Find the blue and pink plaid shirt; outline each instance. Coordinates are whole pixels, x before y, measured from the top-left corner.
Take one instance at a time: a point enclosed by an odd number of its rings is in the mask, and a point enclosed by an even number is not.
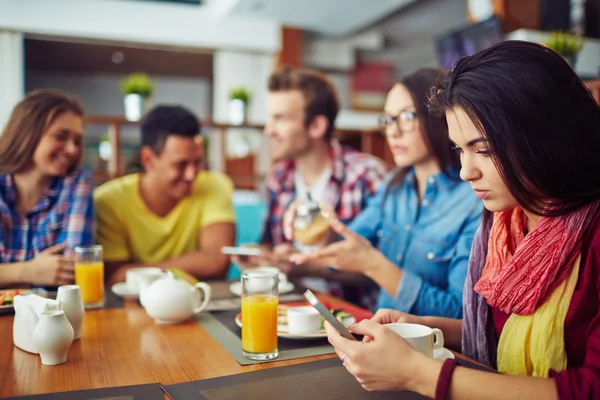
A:
[[[66,253],[71,253],[76,246],[94,244],[95,224],[93,201],[93,183],[91,175],[83,170],[77,170],[63,178],[53,178],[45,192],[45,196],[28,214],[21,214],[15,210],[17,196],[13,180],[11,175],[0,175],[0,263],[7,263],[20,262],[30,260],[45,249],[57,244],[67,243]]]

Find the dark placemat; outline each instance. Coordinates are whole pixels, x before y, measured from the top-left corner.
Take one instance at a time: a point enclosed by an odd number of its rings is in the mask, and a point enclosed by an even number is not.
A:
[[[316,346],[328,345],[328,341],[327,338],[317,339],[308,339],[304,340],[294,339],[288,339],[279,337],[278,340],[278,348],[280,352],[285,351],[299,349]],[[228,311],[213,313],[213,316],[237,336],[241,344],[241,329],[235,322],[236,315],[240,313],[239,309],[234,311]],[[328,353],[333,353],[333,347]]]
[[[15,397],[11,397],[11,399],[28,400],[164,400],[164,394],[159,383],[153,384],[116,387],[108,388],[85,390],[34,395]]]
[[[120,308],[124,307],[124,299],[113,292],[110,287],[106,287],[105,290],[105,303],[104,308]]]
[[[235,324],[235,317],[241,310],[233,310],[200,314],[196,319],[197,323],[204,329],[224,348],[241,364],[245,365],[284,360],[326,354],[330,354],[334,352],[333,348],[328,342],[326,338],[321,339],[299,340],[279,338],[278,343],[279,357],[270,361],[254,361],[247,358],[242,355],[241,344],[241,328]]]
[[[366,392],[352,375],[341,364],[339,359],[333,358],[284,367],[269,369],[217,378],[170,385],[164,387],[168,394],[175,400],[197,399],[208,400],[262,399],[260,400],[279,399],[293,400],[298,399],[313,399],[342,400],[355,399],[378,400],[390,399],[401,400],[418,400],[426,398],[413,392]]]

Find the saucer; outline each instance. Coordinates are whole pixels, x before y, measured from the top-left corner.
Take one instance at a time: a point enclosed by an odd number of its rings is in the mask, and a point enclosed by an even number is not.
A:
[[[314,332],[302,333],[295,334],[289,333],[289,329],[286,321],[281,319],[281,315],[287,312],[287,307],[285,306],[279,305],[278,330],[278,337],[288,339],[298,339],[302,340],[311,339],[321,339],[327,337],[325,330],[319,330]],[[355,323],[356,319],[352,316],[345,318],[342,322],[344,326],[348,327]],[[241,312],[236,315],[235,320],[236,325],[241,328],[242,326],[242,318]]]
[[[453,353],[449,350],[445,348],[442,348],[434,350],[433,354],[433,358],[434,358],[440,361],[443,361],[447,359],[454,359],[455,357]]]
[[[234,294],[238,296],[241,296],[241,282],[239,281],[234,281],[236,282],[232,282],[229,286],[229,290]],[[279,286],[279,294],[283,294],[288,293],[294,290],[294,285],[290,282],[288,281],[284,284]]]
[[[124,298],[127,299],[131,299],[135,300],[139,298],[139,293],[136,291],[129,288],[126,282],[115,283],[111,288],[112,292],[119,296]]]

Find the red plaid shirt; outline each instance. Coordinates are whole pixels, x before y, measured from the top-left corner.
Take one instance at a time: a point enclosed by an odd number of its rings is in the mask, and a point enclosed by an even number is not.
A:
[[[330,155],[332,162],[332,175],[327,185],[325,197],[328,204],[334,207],[336,213],[342,223],[349,224],[365,207],[368,199],[375,194],[378,186],[383,180],[387,171],[386,164],[380,159],[357,151],[348,147],[342,147],[337,141],[333,140],[330,147]],[[295,169],[295,162],[291,160],[275,164],[267,181],[269,211],[263,231],[262,243],[273,246],[290,242],[284,237],[282,219],[285,211],[296,198],[296,193],[294,177]]]

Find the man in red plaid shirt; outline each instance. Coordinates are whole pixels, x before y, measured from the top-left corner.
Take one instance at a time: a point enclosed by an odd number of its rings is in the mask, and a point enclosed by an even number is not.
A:
[[[372,290],[364,290],[365,278],[331,271],[307,265],[293,267],[289,262],[289,254],[298,250],[284,237],[282,222],[284,212],[296,198],[305,198],[308,192],[315,201],[331,205],[341,221],[347,224],[363,210],[368,199],[375,194],[377,187],[386,174],[386,166],[380,159],[340,145],[333,137],[334,124],[339,108],[338,98],[334,88],[326,76],[317,71],[285,68],[273,74],[269,79],[268,120],[263,133],[269,138],[271,156],[275,163],[267,180],[268,202],[269,211],[264,228],[262,242],[262,255],[245,263],[236,258],[238,264],[247,265],[266,264],[279,266],[297,282],[311,288],[329,292],[365,306],[371,306]],[[306,276],[318,276],[317,280]]]

